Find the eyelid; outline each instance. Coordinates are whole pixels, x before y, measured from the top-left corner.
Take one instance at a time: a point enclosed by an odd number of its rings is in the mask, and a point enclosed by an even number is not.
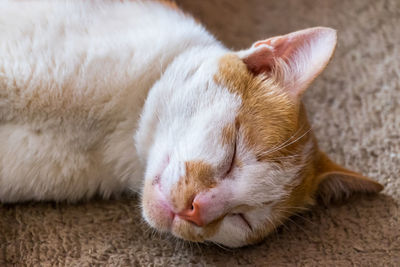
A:
[[[246,204],[242,204],[237,206],[236,206],[228,212],[231,213],[243,213],[251,211],[257,208],[255,206],[251,206]]]
[[[226,170],[226,175],[228,175],[232,170],[235,164],[235,161],[237,149],[237,142],[235,137],[235,139],[234,148],[231,159],[229,167],[227,171]]]

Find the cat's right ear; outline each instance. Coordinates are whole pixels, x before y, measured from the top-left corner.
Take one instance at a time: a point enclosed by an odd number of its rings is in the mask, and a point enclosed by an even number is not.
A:
[[[318,155],[315,173],[316,177],[315,181],[318,187],[317,192],[318,197],[326,204],[347,198],[356,193],[377,193],[384,189],[382,185],[375,181],[358,173],[349,170],[335,163],[324,153],[320,151]]]
[[[278,80],[291,97],[298,99],[310,84],[326,66],[330,59],[334,51],[337,40],[336,32],[334,29],[322,27],[316,27],[290,33],[286,35],[274,37],[254,43],[250,49],[241,52],[240,56],[251,72],[255,75],[263,74],[268,75],[276,75]]]

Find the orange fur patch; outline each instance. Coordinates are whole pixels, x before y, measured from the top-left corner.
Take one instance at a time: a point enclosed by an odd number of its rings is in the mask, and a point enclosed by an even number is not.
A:
[[[275,223],[278,225],[291,214],[298,210],[290,208],[311,204],[316,187],[313,156],[316,150],[316,142],[310,129],[304,108],[300,102],[294,102],[285,92],[279,82],[279,76],[267,77],[263,75],[253,75],[239,57],[233,54],[229,54],[221,58],[219,65],[219,72],[214,78],[217,83],[227,87],[230,92],[239,95],[243,102],[236,119],[239,125],[239,134],[244,140],[247,146],[252,149],[259,161],[279,163],[288,162],[294,165],[299,164],[305,159],[305,165],[297,179],[301,180],[298,186],[287,190],[291,193],[287,199],[283,199],[275,208],[288,212],[277,217]],[[267,233],[273,230],[272,225],[267,224],[263,228],[255,230],[248,238],[250,243],[256,242]],[[302,155],[303,148],[309,142],[313,143],[308,155]],[[286,141],[289,145],[281,149],[278,147]],[[223,140],[226,140],[226,129],[223,133]]]
[[[240,58],[233,54],[229,54],[221,58],[219,65],[219,72],[214,78],[217,83],[225,86],[233,93],[242,97],[242,105],[238,113],[236,120],[237,120],[240,134],[244,139],[247,145],[253,150],[260,161],[270,161],[274,158],[282,157],[299,152],[302,147],[310,137],[306,133],[309,129],[309,125],[304,125],[299,123],[307,120],[299,117],[299,112],[305,116],[305,113],[300,112],[301,105],[291,100],[275,79],[266,77],[261,75],[255,76],[249,72],[246,66]],[[265,151],[272,150],[290,138],[294,139],[304,134],[306,135],[287,147],[266,155]],[[226,129],[223,133],[223,140],[227,140]]]
[[[235,140],[234,140],[235,138],[236,130],[234,125],[232,124],[227,124],[222,130],[222,145],[230,145],[234,144]]]
[[[186,175],[180,178],[176,185],[174,187],[171,192],[171,199],[174,206],[179,210],[183,210],[191,207],[191,204],[195,195],[204,190],[210,189],[215,186],[214,175],[214,171],[210,165],[202,161],[190,161],[185,163],[186,171]]]
[[[200,192],[212,188],[216,185],[214,178],[214,171],[210,165],[202,161],[190,161],[185,163],[186,169],[186,175],[180,178],[178,182],[172,190],[171,193],[171,200],[173,204],[178,210],[182,210],[190,208],[194,197]],[[184,238],[188,240],[200,242],[206,238],[215,234],[223,218],[219,218],[210,223],[202,228],[202,234],[196,233],[193,225],[189,222],[183,221],[173,230]]]

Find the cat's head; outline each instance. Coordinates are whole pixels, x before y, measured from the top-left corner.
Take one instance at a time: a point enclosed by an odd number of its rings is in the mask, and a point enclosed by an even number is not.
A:
[[[338,166],[319,150],[300,99],[302,94],[313,80],[325,67],[333,53],[336,43],[336,32],[328,28],[312,28],[257,42],[248,50],[233,52],[213,47],[190,50],[172,63],[163,76],[152,89],[147,99],[136,138],[138,152],[147,163],[142,201],[143,216],[149,224],[160,231],[170,232],[174,235],[190,241],[210,241],[233,247],[241,246],[259,241],[293,214],[313,204],[318,195],[325,199],[340,198],[355,192],[377,192],[383,189],[381,185],[367,178]]]

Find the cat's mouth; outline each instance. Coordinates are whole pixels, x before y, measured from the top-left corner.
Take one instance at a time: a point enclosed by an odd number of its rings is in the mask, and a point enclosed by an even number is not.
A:
[[[233,225],[237,230],[249,233],[253,232],[253,227],[250,221],[246,216],[245,213],[228,213],[223,217],[208,224],[200,227],[193,223],[183,220],[178,216],[174,216],[171,220],[170,228],[169,231],[173,234],[177,236],[190,241],[199,242],[203,242],[218,229],[221,225],[222,221],[226,219],[229,224]]]
[[[241,225],[245,226],[247,228],[251,231],[253,230],[253,228],[250,222],[244,213],[230,213],[232,214],[228,214],[228,216],[231,216],[237,219],[238,220],[240,220]]]
[[[244,213],[227,213],[222,219],[222,221],[225,217],[230,219],[233,220],[234,225],[240,227],[240,228],[244,228],[250,231],[254,230],[253,229],[252,225],[249,220]],[[199,226],[194,223],[190,222],[186,222],[190,225],[199,229],[204,228],[208,228],[206,227],[210,224],[214,224],[215,221],[214,221],[204,226]],[[171,223],[171,232],[173,229],[173,225],[179,216],[173,216]],[[216,221],[220,221],[221,219],[217,220]]]
[[[253,227],[248,217],[245,213],[228,213],[223,217],[208,224],[200,227],[192,223],[179,218],[179,216],[174,216],[171,220],[169,232],[175,236],[192,242],[204,242],[217,240],[216,243],[224,244],[225,242],[217,239],[221,237],[220,227],[228,227],[227,229],[237,229],[233,230],[238,234],[233,235],[236,237],[230,236],[233,238],[238,238],[244,242],[246,236],[254,234]],[[225,228],[221,233],[225,232]]]

